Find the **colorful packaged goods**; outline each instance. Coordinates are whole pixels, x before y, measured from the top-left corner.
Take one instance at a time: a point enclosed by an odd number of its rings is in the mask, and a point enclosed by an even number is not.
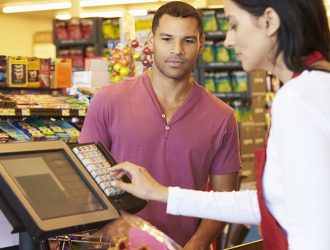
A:
[[[72,85],[72,60],[69,58],[64,59],[60,58],[56,58],[53,62],[51,60],[51,67],[50,65],[51,73],[51,88],[70,88]]]
[[[8,57],[8,65],[7,70],[8,82],[8,86],[13,87],[27,87],[27,61],[28,63],[27,57]]]
[[[0,87],[5,87],[7,83],[7,60],[6,56],[2,55],[0,55]]]
[[[7,133],[10,139],[14,141],[20,142],[24,142],[31,141],[31,139],[21,130],[17,128],[10,123],[9,122],[1,121],[0,124],[0,131]]]
[[[27,87],[35,88],[39,88],[40,86],[40,81],[39,77],[40,73],[40,59],[35,57],[31,58],[28,58],[27,65]]]
[[[50,86],[50,72],[51,74],[50,65],[50,59],[40,59],[40,70],[39,75],[40,87],[45,88],[49,88]]]
[[[231,73],[232,77],[232,80],[235,93],[236,92],[247,92],[248,90],[248,84],[247,73],[243,71],[235,71]]]
[[[216,90],[217,92],[222,93],[232,92],[232,89],[231,78],[228,72],[219,72],[215,74],[215,80]]]

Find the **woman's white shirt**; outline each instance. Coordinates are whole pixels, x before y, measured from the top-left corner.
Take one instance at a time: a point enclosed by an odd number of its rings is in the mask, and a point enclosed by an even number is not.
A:
[[[263,178],[263,191],[267,207],[288,235],[289,248],[294,250],[315,249],[330,249],[330,239],[328,235],[330,230],[330,96],[330,74],[318,71],[304,71],[301,75],[287,82],[277,93],[273,103],[272,112],[272,125],[267,146],[267,161]],[[257,198],[256,191],[224,192],[206,192],[183,190],[176,187],[170,187],[169,194],[167,212],[173,214],[199,217],[237,223],[260,224],[260,213]]]

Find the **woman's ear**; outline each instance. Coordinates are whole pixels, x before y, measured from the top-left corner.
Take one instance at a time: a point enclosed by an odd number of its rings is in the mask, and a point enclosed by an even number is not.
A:
[[[272,36],[272,35],[276,34],[280,27],[281,21],[280,23],[280,18],[276,11],[272,8],[268,7],[270,8],[266,8],[263,15],[264,18],[266,31],[268,36]]]

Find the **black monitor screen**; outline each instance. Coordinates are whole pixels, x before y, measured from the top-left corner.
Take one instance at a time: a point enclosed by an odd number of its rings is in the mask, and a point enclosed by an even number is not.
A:
[[[105,205],[102,202],[99,197],[94,194],[86,183],[76,171],[64,150],[52,150],[54,151],[13,154],[2,155],[0,159],[0,163],[4,167],[31,205],[41,219],[50,219],[105,209]]]

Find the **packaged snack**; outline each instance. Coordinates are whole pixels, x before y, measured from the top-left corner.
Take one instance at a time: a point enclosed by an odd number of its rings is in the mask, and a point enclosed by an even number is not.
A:
[[[76,40],[82,39],[82,35],[81,31],[80,22],[79,18],[73,18],[69,20],[68,25],[68,35],[69,39]]]
[[[72,60],[72,68],[77,69],[83,69],[84,67],[84,58],[83,47],[73,47],[75,48],[70,48],[70,57]]]
[[[234,49],[232,48],[227,49],[228,53],[229,51],[230,61],[234,62],[238,62],[239,60]]]
[[[7,83],[7,60],[6,56],[2,55],[0,55],[0,87],[5,87]]]
[[[204,88],[213,93],[214,91],[215,93],[215,88],[214,73],[205,73],[204,78],[205,76]]]
[[[223,93],[232,92],[232,89],[231,78],[228,72],[219,72],[215,74],[215,81],[216,91],[220,93]]]
[[[213,41],[206,41],[204,45],[203,51],[202,53],[202,57],[204,61],[208,63],[213,62],[215,61],[214,50]]]
[[[81,27],[82,38],[85,39],[89,39],[93,30],[93,20],[91,19],[80,19]]]
[[[246,72],[242,71],[233,71],[231,75],[232,75],[232,80],[235,93],[236,92],[247,92],[248,90],[248,85],[247,76]]]
[[[1,130],[6,133],[7,133],[10,138],[14,141],[20,142],[24,142],[31,141],[31,139],[21,130],[17,128],[10,123],[8,122],[3,121],[1,122],[0,123],[0,130]]]
[[[228,50],[226,49],[223,42],[217,42],[215,46],[216,48],[216,61],[225,63],[230,62],[230,58]]]
[[[218,30],[217,19],[216,21],[215,11],[213,10],[209,10],[211,11],[204,11],[203,14],[203,28],[204,32],[213,32]]]
[[[40,59],[35,57],[31,58],[30,56],[28,59],[27,73],[28,72],[27,77],[28,75],[27,80],[28,80],[27,87],[39,88],[40,86],[39,71],[40,73]]]
[[[58,58],[56,58],[53,65],[54,69],[54,71],[51,83],[51,88],[68,88],[72,86],[72,76],[71,78],[72,72],[72,60],[69,58],[64,59]],[[51,65],[50,69],[52,74],[52,63],[51,61]]]
[[[39,73],[40,87],[45,88],[49,88],[50,86],[50,59],[40,59],[40,71]]]
[[[55,23],[55,34],[57,39],[62,40],[67,40],[69,38],[67,28],[66,22],[61,20],[56,20]]]
[[[216,15],[217,18],[218,30],[223,32],[227,32],[229,29],[229,23],[225,16],[224,12],[218,12]]]
[[[27,57],[8,57],[8,68],[7,66],[8,74],[8,85],[11,87],[26,87],[27,85]]]
[[[119,39],[120,35],[119,20],[119,19],[115,18],[117,19],[108,19],[103,21],[102,24],[102,30],[103,38],[106,40],[114,40]]]

